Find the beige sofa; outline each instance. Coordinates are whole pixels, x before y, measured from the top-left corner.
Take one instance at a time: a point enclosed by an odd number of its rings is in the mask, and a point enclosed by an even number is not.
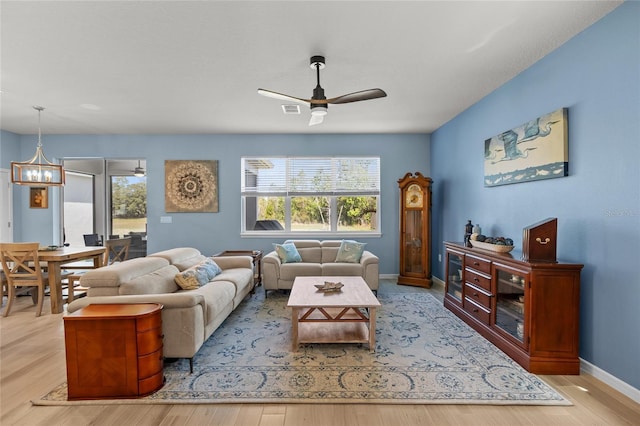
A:
[[[201,262],[207,258],[194,248],[177,248],[133,259],[90,271],[83,275],[80,280],[81,285],[88,288],[87,297],[73,301],[66,310],[71,313],[89,304],[130,303],[159,303],[163,305],[162,315],[164,340],[163,353],[166,358],[188,358],[193,371],[192,359],[202,345],[240,303],[253,289],[253,267],[252,258],[248,256],[236,256],[212,257],[223,271],[206,284],[193,290],[182,290],[175,282],[175,275]]]
[[[335,262],[342,240],[287,240],[294,243],[303,262],[289,263],[283,263],[277,253],[273,251],[263,257],[263,282],[265,293],[270,290],[291,289],[296,276],[362,276],[372,291],[377,292],[379,285],[379,260],[377,256],[368,251],[364,251],[359,263],[345,263]]]

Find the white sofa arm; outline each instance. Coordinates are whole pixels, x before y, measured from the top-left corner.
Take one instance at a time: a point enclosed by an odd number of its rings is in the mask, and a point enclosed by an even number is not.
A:
[[[179,293],[157,294],[123,295],[119,296],[106,296],[86,297],[74,300],[67,308],[67,312],[72,313],[90,304],[119,304],[126,303],[130,304],[137,303],[157,303],[162,304],[164,309],[180,308],[184,308],[201,305],[204,312],[206,309],[204,297],[200,294],[187,292],[177,292]]]
[[[280,267],[282,263],[276,252],[272,251],[263,257],[262,261],[263,279],[263,283],[265,290],[273,290],[278,288],[278,281],[280,277]]]
[[[360,264],[364,267],[371,264],[379,263],[379,258],[375,255],[372,253],[368,251],[364,251],[362,255],[360,260]]]
[[[368,251],[364,251],[360,262],[362,266],[363,270],[363,277],[369,286],[372,290],[377,291],[379,287],[379,258],[375,255]]]
[[[250,256],[221,256],[217,257],[211,257],[218,265],[223,270],[235,268],[244,268],[253,269],[253,258]]]

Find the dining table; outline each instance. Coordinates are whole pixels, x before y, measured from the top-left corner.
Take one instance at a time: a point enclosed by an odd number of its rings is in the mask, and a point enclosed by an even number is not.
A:
[[[82,260],[93,260],[93,265],[89,264],[87,268],[98,268],[102,266],[106,248],[101,246],[78,247],[64,246],[65,247],[47,248],[38,251],[39,261],[47,263],[50,290],[51,312],[53,314],[62,313],[64,304],[62,294],[61,272],[64,265]]]

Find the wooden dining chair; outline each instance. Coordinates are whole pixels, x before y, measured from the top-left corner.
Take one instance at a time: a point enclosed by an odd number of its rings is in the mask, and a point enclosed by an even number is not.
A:
[[[105,256],[103,263],[105,266],[110,265],[117,262],[121,262],[129,258],[129,251],[131,244],[132,238],[119,238],[117,239],[110,239],[105,242],[106,251]]]
[[[48,281],[48,277],[46,273],[42,271],[38,255],[39,243],[0,243],[0,260],[5,277],[7,281],[7,305],[2,316],[8,316],[16,296],[16,287],[29,287],[37,289],[37,308],[36,317],[41,315],[44,296],[44,289]]]
[[[107,266],[117,262],[121,262],[128,259],[131,242],[131,238],[118,238],[116,239],[110,239],[106,240],[105,245],[106,249],[103,261],[103,266]],[[89,270],[73,271],[75,272],[67,277],[67,282],[68,302],[70,303],[77,297],[83,297],[88,289],[80,285],[79,282],[83,274]]]
[[[102,238],[96,234],[83,234],[84,242],[85,242],[85,246],[101,246],[103,245]]]

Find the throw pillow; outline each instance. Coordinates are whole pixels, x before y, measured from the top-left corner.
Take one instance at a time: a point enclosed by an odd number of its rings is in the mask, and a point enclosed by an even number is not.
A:
[[[302,259],[294,243],[274,244],[274,248],[276,252],[282,263],[291,263],[302,262]]]
[[[174,281],[183,289],[186,290],[194,290],[206,284],[217,275],[221,273],[220,267],[211,259],[207,259],[202,262],[189,268],[181,273],[176,274]]]
[[[207,258],[200,264],[196,266],[203,268],[207,273],[209,281],[210,280],[222,273],[222,271],[218,264],[212,259],[211,258]]]
[[[355,241],[343,240],[338,251],[335,262],[338,263],[359,263],[363,254],[366,243],[360,243]]]

